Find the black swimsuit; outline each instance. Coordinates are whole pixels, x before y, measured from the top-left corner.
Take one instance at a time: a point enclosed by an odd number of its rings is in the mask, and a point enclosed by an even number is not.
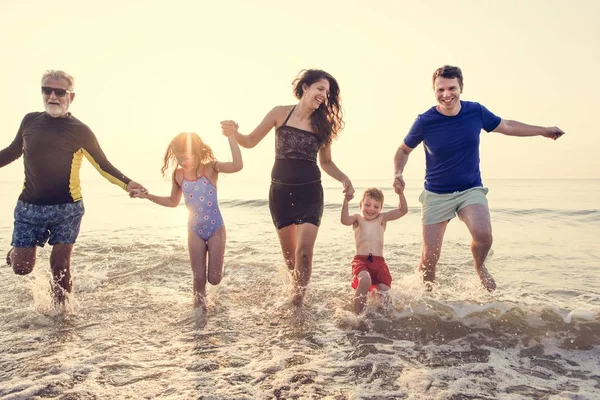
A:
[[[318,152],[322,144],[320,135],[304,130],[286,125],[295,107],[291,111],[282,125],[276,129],[275,153],[276,157],[271,175],[272,181],[269,196],[269,205],[273,222],[277,229],[281,229],[292,224],[310,223],[319,227],[323,211],[323,190],[321,182],[321,174],[316,162]]]

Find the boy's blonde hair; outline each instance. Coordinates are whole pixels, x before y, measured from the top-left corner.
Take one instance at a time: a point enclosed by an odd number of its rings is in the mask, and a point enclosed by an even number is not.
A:
[[[361,206],[364,201],[366,197],[368,197],[372,198],[374,200],[379,201],[383,206],[384,200],[384,195],[382,191],[376,188],[368,188],[364,191],[360,204]]]

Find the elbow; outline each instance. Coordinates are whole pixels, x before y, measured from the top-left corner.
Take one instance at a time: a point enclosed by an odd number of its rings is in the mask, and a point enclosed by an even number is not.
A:
[[[342,225],[347,226],[349,226],[353,224],[353,222],[347,218],[343,217],[341,217],[340,221]]]
[[[319,163],[320,167],[326,172],[331,164],[331,160],[320,160]]]
[[[238,143],[241,147],[249,149],[254,148],[257,144],[258,142],[253,141],[250,137],[241,135],[236,138]]]
[[[400,146],[402,147],[399,147],[395,155],[394,160],[397,162],[402,159],[408,158],[409,154],[409,152],[403,147],[405,146]]]

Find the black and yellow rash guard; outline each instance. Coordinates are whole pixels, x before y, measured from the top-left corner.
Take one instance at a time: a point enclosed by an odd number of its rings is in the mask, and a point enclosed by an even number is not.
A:
[[[82,199],[79,175],[83,156],[87,158],[102,176],[125,190],[131,180],[125,176],[108,161],[91,129],[69,113],[65,118],[53,118],[45,112],[32,112],[24,117],[14,141],[6,148],[0,151],[0,168],[19,158],[23,153],[24,159],[25,181],[19,200],[30,204],[51,205],[77,202]]]

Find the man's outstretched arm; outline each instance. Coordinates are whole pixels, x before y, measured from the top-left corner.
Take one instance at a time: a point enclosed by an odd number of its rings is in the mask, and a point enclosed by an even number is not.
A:
[[[518,121],[502,119],[500,123],[493,131],[501,133],[510,136],[528,137],[533,136],[543,136],[555,140],[565,134],[559,127],[544,127],[525,124]]]

